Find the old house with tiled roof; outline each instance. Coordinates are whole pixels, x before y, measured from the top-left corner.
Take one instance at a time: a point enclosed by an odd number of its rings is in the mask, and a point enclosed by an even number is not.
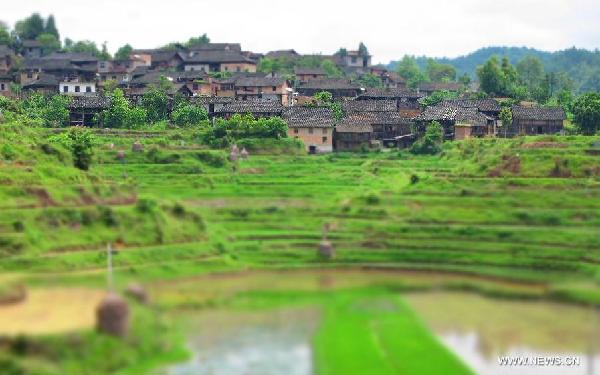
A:
[[[327,78],[327,73],[321,68],[309,68],[295,67],[294,72],[296,79],[299,83],[303,83],[308,82],[314,80],[321,80]]]
[[[183,54],[184,58],[183,66],[185,71],[199,70],[207,72],[256,72],[257,62],[236,51],[230,50],[199,50],[193,51]]]
[[[294,107],[286,107],[283,111],[282,116],[288,125],[288,136],[302,140],[309,152],[314,153],[331,152],[333,149],[333,134],[335,123],[334,114],[332,109],[325,107],[292,106]]]
[[[268,75],[266,76],[241,76],[234,81],[235,98],[239,100],[271,100],[276,101],[284,105],[289,105],[290,97],[292,91],[290,82],[283,77],[275,77]]]
[[[298,96],[297,100],[298,104],[305,104],[313,101],[313,96],[319,92],[325,91],[330,92],[335,100],[339,100],[343,98],[355,98],[362,92],[360,86],[345,79],[324,79],[320,80],[314,80],[298,85],[296,89]]]
[[[342,102],[342,108],[345,114],[350,114],[358,112],[397,112],[397,106],[396,101],[392,100],[347,100]]]
[[[9,72],[12,69],[15,56],[14,52],[8,46],[4,45],[0,45],[0,74],[4,73],[5,74]]]
[[[412,121],[396,111],[372,111],[370,112],[362,111],[358,112],[347,113],[345,118],[336,127],[334,139],[336,149],[341,150],[347,150],[365,147],[370,147],[375,143],[387,146],[401,146],[405,147],[411,144],[414,138],[412,132]]]
[[[281,116],[283,111],[284,107],[279,101],[247,101],[235,100],[223,105],[219,110],[215,109],[215,117],[229,118],[236,114],[251,114],[256,118],[264,118]]]
[[[57,78],[53,75],[45,73],[40,73],[36,75],[36,79],[22,85],[23,92],[36,92],[42,94],[54,94],[58,93],[59,87],[59,82]]]
[[[95,126],[99,125],[97,121],[97,115],[104,110],[109,109],[111,102],[110,98],[100,95],[91,95],[89,96],[78,96],[72,98],[68,106],[70,122],[70,126]]]
[[[337,151],[354,150],[362,148],[370,148],[373,133],[373,129],[371,122],[375,116],[373,113],[355,113],[343,118],[336,126],[334,134],[334,146]]]
[[[231,97],[211,96],[195,96],[190,98],[190,102],[195,105],[205,108],[210,118],[214,117],[215,113],[220,112],[223,107],[227,104],[235,100],[235,99]]]
[[[446,139],[456,139],[458,140],[473,137],[481,137],[493,134],[493,130],[495,125],[495,119],[482,113],[475,107],[450,106],[440,103],[438,105],[427,107],[422,114],[413,119],[416,123],[419,134],[424,133],[427,126],[433,121],[440,123],[444,129],[444,134]]]
[[[29,59],[32,58],[40,58],[42,57],[43,49],[42,43],[36,40],[24,40],[22,44],[22,53],[24,57]]]
[[[411,90],[400,88],[367,88],[364,93],[358,96],[356,100],[379,100],[383,101],[394,100],[396,103],[396,110],[400,112],[404,117],[411,118],[417,116],[421,113],[421,107],[418,99],[424,98],[424,94]]]
[[[503,136],[529,135],[544,134],[554,134],[561,133],[564,129],[564,123],[566,116],[562,107],[538,107],[512,106],[512,116],[513,120],[511,126],[501,129],[499,133]]]
[[[15,93],[12,91],[12,87],[14,80],[13,75],[6,73],[0,73],[0,96],[12,97]]]

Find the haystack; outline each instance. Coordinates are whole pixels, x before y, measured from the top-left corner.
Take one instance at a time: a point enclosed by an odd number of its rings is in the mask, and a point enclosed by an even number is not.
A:
[[[146,304],[149,302],[149,296],[145,288],[140,284],[136,283],[133,283],[128,286],[126,290],[126,294],[137,301],[141,303]]]
[[[249,155],[249,154],[245,147],[241,150],[241,153],[240,154],[242,159],[247,159]]]
[[[121,161],[125,160],[126,156],[126,155],[125,151],[121,150],[117,152],[117,159],[119,159]]]
[[[144,145],[138,141],[137,141],[132,144],[132,151],[135,152],[143,152],[144,150]]]
[[[327,260],[332,259],[335,257],[335,250],[332,243],[328,240],[324,239],[324,240],[320,242],[318,250],[320,256]]]
[[[230,161],[234,162],[238,160],[239,156],[239,150],[237,146],[237,145],[234,144],[231,149],[230,155],[229,157]]]
[[[112,292],[111,292],[101,302],[97,309],[97,329],[104,334],[120,337],[126,336],[129,330],[130,311],[127,301],[117,294]]]

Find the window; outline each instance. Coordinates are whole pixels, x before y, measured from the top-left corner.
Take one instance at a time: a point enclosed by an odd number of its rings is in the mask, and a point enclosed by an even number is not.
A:
[[[351,61],[354,65],[355,64],[357,60],[356,57],[351,57]]]
[[[199,84],[195,83],[193,85],[193,90],[198,90],[198,85]]]
[[[238,65],[238,67],[236,67],[236,71],[239,72],[241,71],[241,69]]]
[[[327,134],[327,129],[325,128],[322,129],[322,134]]]
[[[277,86],[273,86],[272,88],[272,92],[273,90],[275,92],[277,88],[275,87]]]
[[[308,131],[309,134],[313,134],[313,128],[309,128]]]
[[[90,86],[86,86],[86,91],[87,93],[91,93],[92,91],[92,87]]]
[[[5,90],[5,85],[6,84],[2,83],[0,85],[0,90],[3,91]]]
[[[293,132],[295,133],[293,134],[298,134],[299,131],[298,128],[294,128]]]
[[[63,87],[63,91],[64,93],[68,93],[69,91],[69,89],[67,85],[64,85]]]
[[[327,143],[328,137],[322,137],[322,143]]]
[[[33,73],[31,72],[27,72],[27,78],[31,79],[32,77],[33,79]]]
[[[316,73],[314,76],[313,74],[313,78],[317,78],[317,77]]]
[[[80,92],[80,86],[75,86],[75,92],[78,93]]]

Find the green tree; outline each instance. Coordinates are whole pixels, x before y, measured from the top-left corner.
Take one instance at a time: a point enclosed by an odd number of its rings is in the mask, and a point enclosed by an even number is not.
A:
[[[54,36],[58,40],[60,40],[60,35],[56,26],[55,19],[53,15],[49,15],[45,23],[44,32],[46,34],[50,34]]]
[[[589,135],[597,133],[600,129],[600,93],[586,93],[577,98],[573,104],[573,109],[574,121],[583,133]]]
[[[464,86],[468,86],[471,82],[471,78],[469,74],[465,73],[459,77],[458,82],[462,83]]]
[[[481,90],[488,94],[493,96],[498,95],[504,95],[506,91],[506,79],[497,57],[493,56],[483,65],[477,68],[477,73],[480,83]]]
[[[173,124],[180,126],[196,126],[208,120],[208,113],[205,108],[198,106],[186,103],[182,103],[176,107],[171,116]]]
[[[141,107],[147,112],[147,120],[152,123],[163,121],[169,119],[169,98],[164,89],[160,87],[152,87],[142,96]]]
[[[93,134],[87,129],[79,127],[72,127],[68,133],[69,144],[73,156],[74,166],[82,170],[88,170],[92,162],[93,154],[93,148],[95,143]]]
[[[129,59],[133,51],[133,47],[129,44],[127,44],[119,48],[115,54],[115,59],[118,60],[125,60]]]
[[[194,46],[206,44],[210,43],[210,39],[207,35],[206,33],[205,33],[198,37],[193,37],[189,39],[185,46],[189,48]]]
[[[108,42],[103,42],[101,50],[97,55],[97,56],[100,60],[107,61],[111,59],[112,58],[110,53],[108,52],[107,43]]]
[[[317,106],[322,106],[331,108],[333,112],[335,120],[341,120],[344,116],[343,109],[341,103],[334,102],[332,93],[327,91],[320,91],[313,96],[313,103],[310,105]]]
[[[65,45],[64,49],[69,52],[90,53],[96,56],[100,55],[100,51],[97,46],[95,42],[87,40],[84,40],[75,42],[67,38],[65,41]]]
[[[42,50],[44,55],[47,55],[53,52],[57,51],[61,49],[61,42],[57,39],[55,35],[48,33],[43,33],[38,36],[36,40],[41,43]]]
[[[427,81],[427,77],[421,70],[414,57],[405,55],[400,62],[397,69],[397,73],[402,77],[407,80],[408,87],[415,88],[420,84]]]
[[[512,111],[510,107],[507,106],[502,108],[499,116],[502,123],[502,126],[506,128],[512,125]]]
[[[454,99],[458,99],[458,93],[445,90],[436,91],[421,100],[421,104],[425,107],[433,106],[440,103],[445,100]]]
[[[346,48],[341,48],[334,54],[341,57],[344,57],[348,55],[348,52]]]
[[[383,83],[381,78],[380,77],[376,75],[371,73],[369,73],[362,75],[359,79],[359,83],[364,86],[366,87],[373,88],[383,87]]]
[[[69,121],[69,113],[68,106],[71,99],[69,97],[61,95],[46,96],[36,93],[32,93],[27,99],[23,101],[23,112],[33,119],[39,120],[44,127],[60,127],[68,125]]]
[[[343,73],[337,66],[334,62],[328,59],[324,59],[321,63],[320,65],[321,67],[325,72],[329,78],[338,78],[343,76]]]
[[[111,104],[109,108],[100,114],[100,120],[105,127],[114,128],[124,128],[133,129],[142,127],[147,122],[147,113],[143,108],[132,106],[126,99],[122,90],[117,88],[110,94]]]
[[[452,82],[456,80],[457,71],[455,67],[449,64],[442,64],[433,59],[428,59],[426,70],[427,75],[432,82]]]
[[[7,46],[12,44],[12,40],[8,29],[5,25],[0,24],[0,45],[7,45]]]
[[[21,40],[29,40],[36,39],[40,35],[45,32],[45,24],[44,20],[39,13],[33,13],[32,15],[22,20],[18,21],[15,25],[15,32]]]
[[[541,61],[538,57],[532,56],[527,56],[518,63],[516,67],[518,74],[519,78],[524,85],[530,90],[532,90],[540,85],[545,76],[544,67]]]
[[[369,53],[368,49],[364,43],[362,42],[359,43],[358,51],[361,56],[365,56],[369,55]]]
[[[414,143],[410,149],[410,152],[414,154],[426,154],[433,155],[439,153],[444,139],[444,131],[442,125],[436,121],[432,121],[427,127],[424,136],[419,139]]]

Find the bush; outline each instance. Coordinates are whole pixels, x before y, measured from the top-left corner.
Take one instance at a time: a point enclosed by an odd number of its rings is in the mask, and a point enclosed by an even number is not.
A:
[[[218,153],[209,151],[200,151],[195,153],[196,158],[206,164],[213,167],[218,168],[224,167],[227,163],[227,159],[222,153]]]
[[[441,147],[444,137],[443,127],[438,122],[434,121],[428,125],[424,136],[415,142],[409,151],[414,154],[427,154],[432,155],[437,154],[441,151]]]
[[[202,107],[184,103],[178,106],[173,112],[171,116],[173,124],[184,127],[185,126],[189,127],[193,126],[197,126],[204,123],[208,120],[208,114],[206,110]]]
[[[76,167],[82,170],[88,170],[91,164],[93,155],[94,138],[91,132],[85,128],[74,127],[69,130],[68,136],[70,143],[70,148],[72,152],[75,167]]]

